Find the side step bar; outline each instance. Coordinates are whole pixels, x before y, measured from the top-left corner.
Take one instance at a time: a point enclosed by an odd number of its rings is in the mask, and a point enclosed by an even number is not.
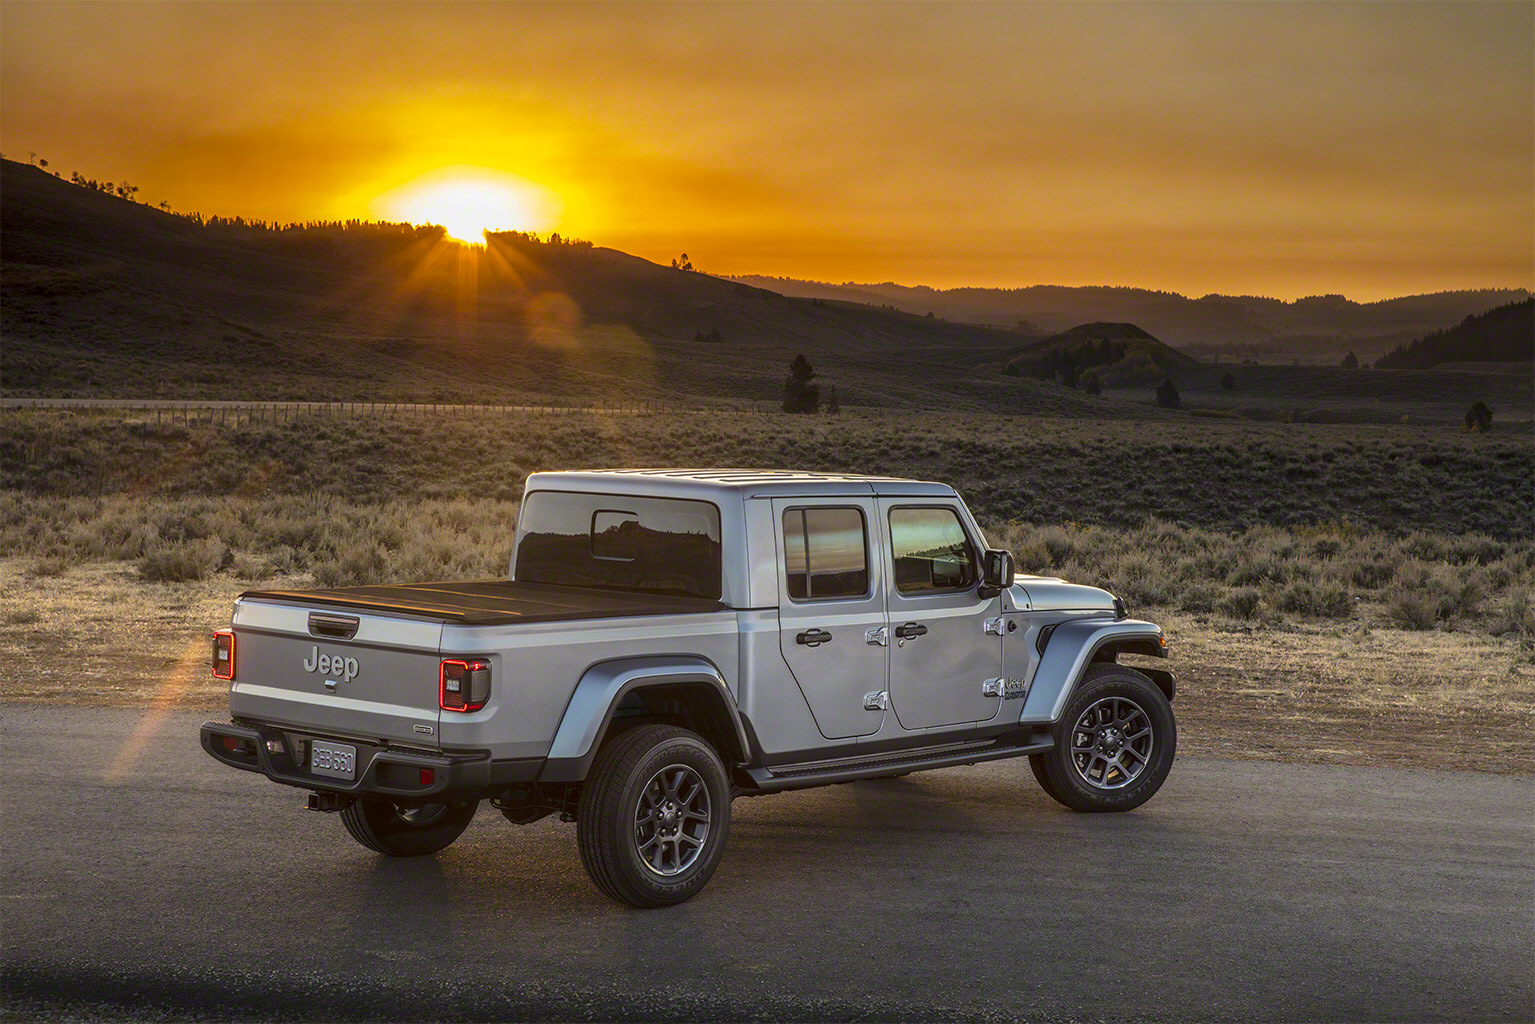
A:
[[[766,768],[749,767],[744,770],[759,792],[767,793],[855,781],[898,773],[963,765],[1045,752],[1054,747],[1050,736],[1036,734],[1017,739],[983,742],[956,747],[951,745],[940,748],[826,762],[774,771]]]

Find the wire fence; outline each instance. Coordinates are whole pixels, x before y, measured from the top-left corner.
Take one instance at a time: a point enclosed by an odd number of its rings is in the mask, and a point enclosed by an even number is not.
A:
[[[772,402],[742,402],[696,405],[656,400],[585,403],[490,404],[382,402],[277,402],[202,400],[146,400],[11,398],[0,399],[0,409],[15,410],[47,409],[87,413],[132,414],[157,423],[209,424],[284,423],[306,418],[368,418],[413,417],[442,419],[497,415],[588,416],[763,415],[782,412],[781,407]]]

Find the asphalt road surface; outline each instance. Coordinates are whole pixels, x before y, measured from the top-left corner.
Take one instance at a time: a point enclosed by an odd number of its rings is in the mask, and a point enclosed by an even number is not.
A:
[[[217,765],[197,747],[198,714],[8,704],[0,708],[0,760],[5,780],[0,836],[5,1016],[98,1019],[515,1019],[1530,1020],[1535,1017],[1535,789],[1528,778],[1181,759],[1159,797],[1130,815],[1079,815],[1058,808],[1038,790],[1025,763],[1004,762],[737,802],[725,861],[702,896],[675,909],[640,912],[608,902],[586,882],[570,824],[512,825],[486,805],[457,844],[435,857],[395,861],[354,844],[336,817],[302,810],[302,793]]]

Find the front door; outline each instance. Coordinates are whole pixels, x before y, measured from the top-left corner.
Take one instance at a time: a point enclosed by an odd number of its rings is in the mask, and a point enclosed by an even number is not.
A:
[[[1001,674],[1002,638],[985,630],[986,619],[1000,614],[1000,597],[979,597],[979,550],[954,505],[892,498],[878,501],[887,532],[888,581],[885,592],[890,638],[889,694],[893,711],[903,729],[915,730],[987,721],[998,713],[1001,698],[986,684]]]
[[[820,501],[774,499],[773,508],[778,527],[781,651],[811,710],[820,731],[828,740],[876,733],[883,722],[886,684],[885,603],[874,538],[875,506],[873,499],[827,499]]]

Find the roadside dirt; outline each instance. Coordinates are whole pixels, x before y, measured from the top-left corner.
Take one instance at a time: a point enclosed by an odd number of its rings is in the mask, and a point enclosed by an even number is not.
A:
[[[1184,754],[1244,759],[1535,774],[1535,651],[1528,641],[1446,632],[1408,632],[1369,626],[1365,621],[1272,628],[1163,612],[1152,615],[1172,638],[1170,667],[1178,674],[1179,749]],[[178,584],[140,582],[130,562],[79,565],[57,576],[31,576],[26,560],[0,560],[0,698],[7,701],[196,709],[216,716],[225,710],[225,685],[209,676],[209,633],[228,622],[233,599],[253,583],[224,577]],[[263,588],[307,585],[304,576],[262,580]]]

